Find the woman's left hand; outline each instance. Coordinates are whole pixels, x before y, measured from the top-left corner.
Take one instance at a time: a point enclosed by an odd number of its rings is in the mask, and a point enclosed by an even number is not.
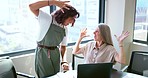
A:
[[[126,31],[127,32],[122,32],[122,34],[121,35],[117,37],[118,36],[114,35],[116,38],[119,44],[122,44],[123,40],[128,37],[130,32]]]

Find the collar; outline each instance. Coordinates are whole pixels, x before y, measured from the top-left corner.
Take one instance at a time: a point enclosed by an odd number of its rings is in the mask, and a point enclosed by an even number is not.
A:
[[[53,18],[53,24],[60,26],[61,28],[65,28],[65,26],[61,24],[59,24],[56,22],[54,16]]]
[[[95,41],[93,49],[97,49],[101,50],[107,46],[107,44],[106,43],[102,44],[99,48],[96,47],[96,43]]]

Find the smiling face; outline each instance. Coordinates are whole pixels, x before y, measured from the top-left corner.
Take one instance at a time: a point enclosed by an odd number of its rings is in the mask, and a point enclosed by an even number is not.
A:
[[[102,36],[101,36],[99,28],[98,29],[98,26],[94,32],[94,40],[97,41],[102,41]]]
[[[71,17],[67,18],[64,22],[64,26],[66,26],[70,24],[73,24],[75,22],[75,18],[74,17]]]
[[[113,45],[111,34],[110,28],[107,24],[101,23],[100,23],[94,32],[94,40],[98,42],[102,42],[108,44],[109,45]]]

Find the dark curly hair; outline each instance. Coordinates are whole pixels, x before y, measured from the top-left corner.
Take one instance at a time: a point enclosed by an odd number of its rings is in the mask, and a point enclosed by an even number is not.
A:
[[[80,15],[78,11],[73,7],[71,6],[65,6],[70,9],[62,8],[61,8],[64,12],[64,14],[61,10],[57,10],[54,15],[54,17],[56,21],[58,24],[62,24],[63,25],[65,20],[70,17],[75,17],[75,15],[77,19]],[[73,27],[74,22],[72,25]],[[75,23],[75,20],[74,21]]]

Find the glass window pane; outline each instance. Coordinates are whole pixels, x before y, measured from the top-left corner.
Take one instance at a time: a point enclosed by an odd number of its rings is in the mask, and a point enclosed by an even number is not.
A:
[[[39,27],[38,24],[37,20],[36,20],[34,15],[30,11],[28,6],[31,1],[34,1],[32,0],[2,0],[4,1],[0,3],[0,11],[1,9],[0,16],[0,54],[8,53],[10,52],[14,52],[22,50],[26,50],[35,48],[36,44],[36,40]]]
[[[70,0],[70,3],[69,4],[73,6],[77,9],[80,14],[80,17],[77,19],[76,20],[74,27],[68,26],[68,32],[69,30],[68,34],[68,38],[69,36],[68,41],[69,43],[74,42],[76,42],[77,38],[78,40],[79,34],[81,29],[85,28],[89,29],[88,30],[87,34],[91,36],[84,39],[82,40],[86,40],[94,38],[93,37],[93,32],[97,25],[98,25],[99,19],[99,0],[76,0],[78,1],[74,0]],[[59,9],[58,6],[57,9]],[[94,8],[91,7],[96,7]]]
[[[147,6],[148,0],[137,0],[136,7],[135,23],[134,30],[134,39],[143,41],[147,41],[147,37],[148,23],[148,4]]]
[[[25,50],[34,49],[36,46],[36,41],[38,33],[39,28],[38,23],[34,16],[29,9],[28,4],[36,0],[4,0],[4,1],[0,3],[0,9],[2,10],[0,13],[0,50],[0,54],[3,54],[11,52],[15,52]],[[76,2],[75,0],[71,0],[70,4],[71,4],[77,8],[80,13],[80,16],[77,20],[74,27],[70,27],[69,25],[69,35],[68,33],[69,41],[67,42],[75,42],[77,39],[80,32],[80,29],[87,27],[88,29],[88,34],[92,35],[91,36],[85,39],[89,39],[93,37],[92,33],[94,29],[97,25],[99,20],[98,18],[99,12],[99,2],[98,0],[79,0]],[[49,13],[49,7],[47,7],[42,9],[45,9],[43,10]],[[92,7],[98,7],[98,8],[90,8]]]

